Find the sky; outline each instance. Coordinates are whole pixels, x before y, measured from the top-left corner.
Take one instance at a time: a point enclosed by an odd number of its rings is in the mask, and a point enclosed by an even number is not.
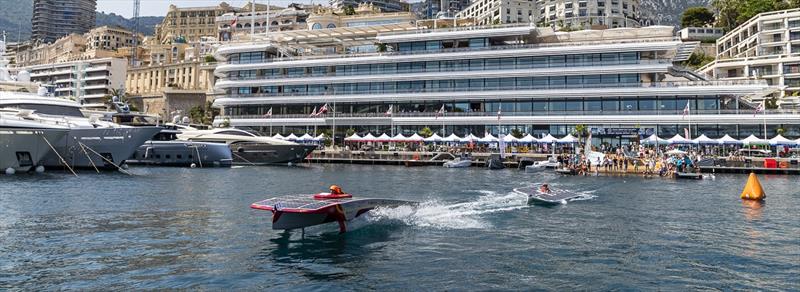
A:
[[[250,0],[140,0],[141,4],[140,11],[140,16],[165,16],[169,6],[173,4],[179,7],[216,6],[221,2],[225,2],[236,7],[241,7],[250,2]],[[119,15],[129,18],[133,15],[133,0],[97,0],[97,11],[102,11],[108,13],[112,12]],[[270,0],[270,5],[281,6],[285,6],[291,3],[311,3],[311,0]],[[313,2],[327,4],[328,0],[316,0]],[[266,4],[267,0],[254,0],[260,4]]]

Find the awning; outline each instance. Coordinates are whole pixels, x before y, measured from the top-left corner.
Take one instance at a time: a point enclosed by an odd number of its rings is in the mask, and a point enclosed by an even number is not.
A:
[[[665,139],[663,139],[654,134],[641,141],[642,144],[647,145],[665,145],[670,143]]]
[[[721,144],[735,145],[739,145],[743,144],[743,142],[739,140],[733,138],[726,134],[726,135],[721,138],[717,139],[717,141]]]
[[[788,146],[797,145],[797,142],[786,138],[779,134],[773,138],[769,140],[769,144],[775,146],[779,145],[784,146]]]
[[[679,134],[676,134],[676,135],[669,139],[668,140],[669,144],[694,144],[694,141],[690,140],[689,140],[685,138]]]
[[[769,141],[762,139],[758,138],[752,134],[746,138],[742,140],[742,143],[746,145],[768,145],[769,143]]]
[[[427,138],[424,138],[424,141],[427,142],[440,142],[442,141],[442,137],[435,133],[433,135]]]
[[[568,135],[560,139],[556,140],[557,143],[569,144],[574,143],[578,143],[578,139],[572,135],[570,134],[568,134]]]
[[[706,135],[702,134],[702,135],[692,140],[695,144],[711,145],[714,144],[720,144],[717,140],[709,138]]]

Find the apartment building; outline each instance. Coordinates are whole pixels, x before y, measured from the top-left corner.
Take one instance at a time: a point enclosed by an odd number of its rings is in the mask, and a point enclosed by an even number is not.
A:
[[[36,82],[47,85],[52,85],[52,92],[56,96],[69,98],[80,101],[86,108],[105,108],[104,97],[111,94],[112,89],[124,89],[127,66],[127,61],[122,58],[102,58],[100,59],[82,60],[31,66],[22,68],[30,73],[32,82]]]
[[[723,36],[716,41],[717,53],[715,61],[703,67],[699,71],[722,80],[764,79],[769,84],[781,88],[780,92],[757,99],[752,101],[760,102],[768,98],[777,98],[777,105],[783,108],[797,108],[800,104],[800,8],[759,14]]]

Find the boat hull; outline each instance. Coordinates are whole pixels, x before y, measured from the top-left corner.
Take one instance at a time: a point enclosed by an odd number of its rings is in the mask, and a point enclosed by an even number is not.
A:
[[[378,207],[394,207],[415,204],[409,201],[389,199],[373,199],[369,198],[359,199],[340,199],[316,200],[309,197],[288,196],[273,198],[253,203],[250,208],[269,211],[273,212],[272,223],[272,229],[278,230],[297,229],[338,221],[341,233],[346,231],[346,222],[354,219]]]
[[[286,145],[272,145],[264,143],[246,142],[229,143],[229,147],[233,157],[233,164],[238,165],[258,165],[281,164],[293,164],[302,162],[318,147],[315,145],[306,145],[302,144]]]
[[[58,152],[70,167],[77,168],[98,168],[113,169],[120,165],[133,155],[137,148],[160,131],[161,127],[126,127],[122,128],[71,128],[66,137],[53,144]],[[56,153],[50,153],[44,157],[43,164],[48,167],[65,167]]]
[[[132,164],[187,167],[193,164],[198,167],[230,167],[233,161],[231,152],[229,148],[226,144],[186,141],[146,141],[143,145],[139,146],[134,155],[125,162]]]
[[[17,172],[22,172],[29,171],[37,166],[42,165],[42,161],[45,156],[53,152],[46,141],[58,141],[64,139],[68,133],[68,130],[50,129],[30,129],[0,128],[0,172],[12,167]]]
[[[462,160],[458,161],[455,161],[445,162],[443,166],[447,168],[467,168],[471,166],[472,162],[473,161],[467,160]]]

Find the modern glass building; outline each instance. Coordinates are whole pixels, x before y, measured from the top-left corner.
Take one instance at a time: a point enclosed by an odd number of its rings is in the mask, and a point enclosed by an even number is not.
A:
[[[293,36],[296,32],[271,37],[271,42],[224,44],[217,52],[217,60],[226,60],[216,68],[216,89],[225,95],[216,99],[215,105],[223,108],[223,115],[214,122],[255,129],[267,133],[304,133],[336,126],[337,140],[349,129],[362,133],[411,133],[427,127],[445,134],[509,133],[514,129],[536,135],[547,133],[562,135],[572,132],[577,124],[586,125],[595,135],[596,143],[626,143],[643,135],[670,136],[690,130],[693,137],[704,133],[711,138],[726,134],[743,138],[752,134],[764,136],[764,122],[771,138],[779,127],[789,137],[800,136],[800,115],[794,112],[770,111],[753,115],[756,105],[746,102],[750,96],[768,94],[777,89],[762,81],[695,81],[689,72],[673,64],[687,59],[698,43],[683,42],[673,36],[673,27],[622,28],[597,31],[560,32],[524,25],[495,27],[463,27],[434,30],[425,29],[379,30],[371,37],[355,34],[352,45],[340,40],[327,42],[322,36],[306,43]],[[348,45],[364,47],[364,43],[374,43],[372,52],[348,54]],[[321,115],[310,114],[325,104],[330,111]],[[370,35],[366,28],[360,32]]]

